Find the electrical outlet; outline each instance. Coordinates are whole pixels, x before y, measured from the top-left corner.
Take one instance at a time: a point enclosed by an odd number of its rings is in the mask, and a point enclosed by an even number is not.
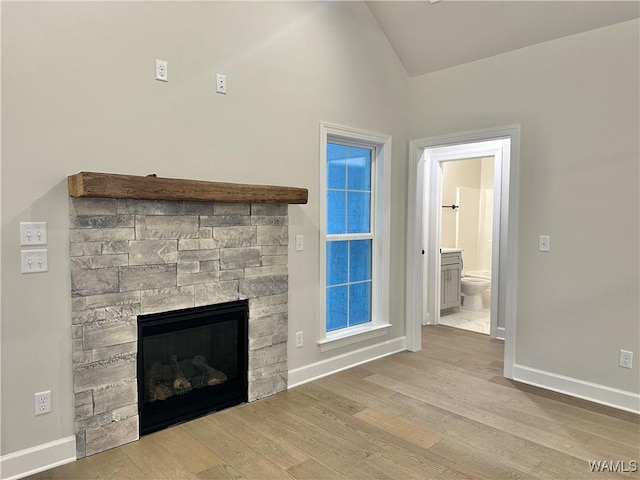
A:
[[[296,344],[296,348],[301,348],[303,345],[303,333],[301,330],[300,332],[296,332],[295,342]]]
[[[40,415],[51,412],[51,391],[47,391],[43,392],[35,393],[35,416]]]
[[[633,358],[633,352],[624,350],[620,350],[619,359],[619,366],[630,369],[632,368]]]
[[[216,92],[222,94],[226,94],[227,92],[226,79],[226,75],[220,74],[216,74]]]
[[[155,79],[159,81],[168,82],[168,62],[166,61],[155,59]]]

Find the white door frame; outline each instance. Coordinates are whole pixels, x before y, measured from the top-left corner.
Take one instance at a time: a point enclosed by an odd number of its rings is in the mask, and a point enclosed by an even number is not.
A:
[[[494,179],[496,185],[502,185],[499,190],[500,206],[499,226],[500,238],[499,255],[494,255],[492,260],[494,271],[498,273],[499,279],[496,291],[492,288],[492,298],[500,298],[497,315],[505,317],[505,330],[504,377],[512,378],[515,359],[515,331],[517,252],[517,219],[519,188],[519,159],[520,125],[511,125],[502,127],[451,134],[410,141],[410,154],[408,196],[406,332],[408,351],[421,350],[421,333],[424,285],[428,286],[427,291],[430,314],[437,318],[439,314],[436,306],[439,278],[435,266],[439,265],[440,196],[441,176],[440,162],[454,159],[449,156],[428,154],[436,147],[458,146],[457,152],[464,151],[463,144],[476,143],[510,138],[510,151],[503,155]],[[430,278],[424,283],[422,253],[423,249],[427,252]],[[423,239],[423,217],[430,227],[428,238]],[[424,198],[436,199],[429,202],[430,212],[424,212]]]

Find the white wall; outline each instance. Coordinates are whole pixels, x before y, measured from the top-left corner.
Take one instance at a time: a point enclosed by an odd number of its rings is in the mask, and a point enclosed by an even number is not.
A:
[[[576,35],[412,79],[410,83],[409,137],[413,139],[513,124],[521,124],[521,155],[517,296],[516,363],[523,366],[637,394],[640,388],[637,362],[632,371],[618,367],[619,348],[640,352],[639,263],[639,169],[640,165],[639,22],[635,20]],[[537,252],[538,235],[551,235],[551,253]]]
[[[348,2],[188,2],[79,2],[59,3],[11,2],[2,4],[2,300],[2,455],[73,434],[71,367],[70,299],[66,176],[84,170],[220,181],[298,186],[309,188],[309,205],[290,207],[290,236],[305,235],[305,252],[290,251],[290,332],[305,331],[305,347],[296,350],[290,338],[290,369],[297,369],[364,346],[360,344],[319,355],[316,343],[319,328],[318,199],[319,121],[325,121],[393,135],[391,222],[391,332],[383,341],[404,336],[404,279],[407,76],[365,4]],[[49,273],[26,276],[19,273],[18,222],[47,221],[49,230]],[[33,393],[51,388],[54,408],[51,414],[33,417]],[[153,72],[156,57],[168,61],[169,83],[155,82]],[[228,95],[214,94],[215,72],[227,74]]]

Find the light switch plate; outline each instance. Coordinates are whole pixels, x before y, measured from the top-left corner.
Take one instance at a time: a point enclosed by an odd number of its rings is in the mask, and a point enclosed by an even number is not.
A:
[[[48,271],[48,258],[47,249],[34,249],[30,250],[21,250],[21,273],[39,273]]]
[[[550,237],[548,236],[540,236],[539,239],[539,251],[542,252],[549,252],[550,250]]]
[[[20,222],[20,246],[26,246],[47,245],[47,222]]]

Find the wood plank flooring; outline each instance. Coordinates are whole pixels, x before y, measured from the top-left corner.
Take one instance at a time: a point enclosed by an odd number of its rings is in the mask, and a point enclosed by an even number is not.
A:
[[[640,461],[640,423],[636,415],[506,380],[502,376],[503,343],[483,335],[442,326],[423,327],[423,351],[415,353],[403,352],[310,383],[254,403],[242,405],[149,435],[136,442],[29,477],[35,480],[84,479],[476,479],[523,479],[640,478],[639,472],[591,473],[588,460],[623,461],[628,470],[631,460]]]

